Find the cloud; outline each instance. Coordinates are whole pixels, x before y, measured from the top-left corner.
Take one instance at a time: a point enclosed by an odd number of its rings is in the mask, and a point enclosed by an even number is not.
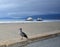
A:
[[[44,12],[39,13],[41,12],[34,12],[36,11],[29,12],[31,11],[27,12],[26,11],[24,12],[16,12],[18,13],[14,12],[8,13],[8,16],[15,17],[25,16],[29,16],[40,15],[51,14],[59,14],[60,12],[47,12],[49,13],[46,12],[42,13]]]
[[[10,16],[17,15],[21,16],[22,15],[34,15],[41,14],[45,14],[49,13],[47,14],[52,13],[60,13],[60,0],[0,0],[0,15],[4,16],[5,15],[6,16]],[[4,15],[3,15],[3,14],[4,14]]]

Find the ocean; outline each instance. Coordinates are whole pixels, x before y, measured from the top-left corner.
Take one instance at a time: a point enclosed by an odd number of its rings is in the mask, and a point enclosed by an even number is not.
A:
[[[32,21],[36,21],[38,17],[39,18],[42,18],[42,21],[39,22],[56,22],[54,21],[59,22],[60,22],[60,14],[47,14],[45,15],[37,15],[25,16],[0,16],[0,23],[4,23],[15,22],[28,22],[25,20],[29,17],[30,17],[35,20]]]

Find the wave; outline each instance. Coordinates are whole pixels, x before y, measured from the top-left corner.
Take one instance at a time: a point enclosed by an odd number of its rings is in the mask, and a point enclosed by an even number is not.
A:
[[[28,17],[32,17],[35,21],[37,18],[42,18],[44,20],[56,20],[54,21],[59,20],[60,20],[60,14],[47,14],[45,15],[37,15],[25,16],[20,16],[16,17],[18,16],[8,17],[0,17],[0,21],[25,21]]]
[[[60,22],[60,20],[49,20],[37,21],[21,21],[15,20],[17,21],[12,20],[8,21],[10,20],[6,21],[0,21],[0,23],[36,23],[47,22]]]

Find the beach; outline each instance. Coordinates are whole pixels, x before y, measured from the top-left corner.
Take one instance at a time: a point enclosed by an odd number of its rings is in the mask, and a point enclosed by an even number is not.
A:
[[[33,35],[42,34],[46,33],[53,32],[60,30],[60,22],[32,22],[30,23],[0,23],[0,41],[8,40],[16,38],[21,38],[19,34],[19,28],[22,28],[23,32],[25,32],[28,36],[28,37]]]

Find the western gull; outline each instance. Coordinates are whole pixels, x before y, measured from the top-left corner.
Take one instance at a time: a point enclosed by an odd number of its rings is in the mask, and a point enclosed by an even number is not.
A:
[[[20,30],[20,35],[22,38],[20,39],[23,39],[24,36],[27,40],[28,38],[27,34],[22,31],[22,28],[18,29]]]

